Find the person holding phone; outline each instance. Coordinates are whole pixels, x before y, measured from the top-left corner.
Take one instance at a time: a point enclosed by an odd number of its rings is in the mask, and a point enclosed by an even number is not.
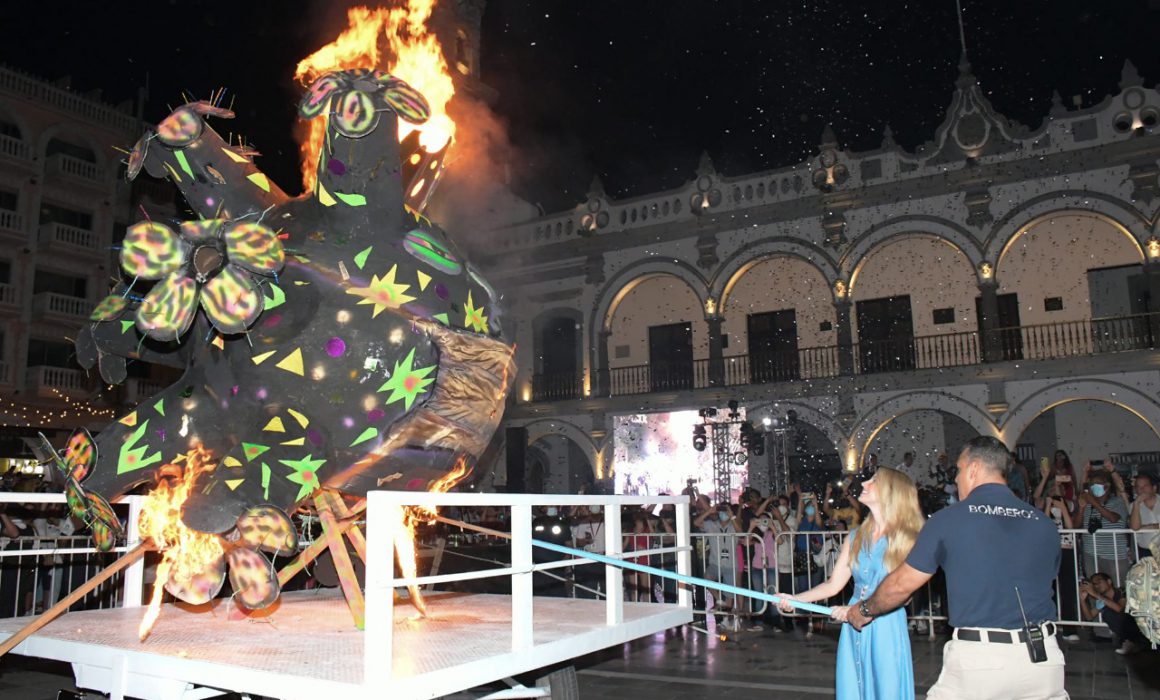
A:
[[[1115,494],[1110,476],[1103,468],[1091,470],[1080,498],[1081,512],[1080,527],[1086,527],[1089,533],[1083,536],[1084,571],[1089,578],[1097,572],[1108,573],[1117,585],[1121,585],[1131,564],[1128,547],[1128,536],[1121,534],[1100,533],[1103,529],[1126,529],[1129,523],[1127,507],[1123,499]]]
[[[1075,546],[1076,533],[1066,532],[1060,534],[1061,544],[1061,554],[1056,592],[1062,620],[1078,620],[1079,611],[1077,604],[1079,593],[1077,586],[1078,578],[1078,561]],[[1078,513],[1073,510],[1071,505],[1062,495],[1060,484],[1053,483],[1046,498],[1036,500],[1036,506],[1050,517],[1060,530],[1075,530]],[[1080,642],[1080,637],[1074,631],[1060,636],[1062,640],[1070,642]]]

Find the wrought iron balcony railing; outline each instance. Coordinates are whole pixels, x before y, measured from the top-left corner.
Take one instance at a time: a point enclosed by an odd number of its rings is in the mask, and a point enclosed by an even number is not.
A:
[[[836,377],[847,375],[949,368],[1001,361],[1043,360],[1150,349],[1160,347],[1160,313],[1154,313],[993,329],[989,334],[974,331],[860,342],[845,348],[838,346],[802,348],[796,351],[755,353],[723,357],[721,369],[715,372],[710,359],[698,359],[680,363],[642,365],[596,370],[591,395],[618,396],[708,388],[716,386],[740,386]],[[533,402],[578,399],[585,396],[585,379],[582,373],[534,375],[531,396]]]

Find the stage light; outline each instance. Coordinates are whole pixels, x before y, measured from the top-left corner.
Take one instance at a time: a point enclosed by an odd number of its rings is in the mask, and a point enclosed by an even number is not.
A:
[[[773,420],[770,416],[765,416],[762,420],[763,425],[768,428],[769,427],[773,424]]]
[[[707,440],[706,429],[703,424],[694,425],[693,445],[694,449],[699,452],[703,452],[707,446]]]

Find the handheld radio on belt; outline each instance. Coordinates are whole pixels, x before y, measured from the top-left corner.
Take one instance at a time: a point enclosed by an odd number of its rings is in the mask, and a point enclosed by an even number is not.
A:
[[[1018,587],[1014,588],[1016,594],[1023,623],[1026,643],[1030,659],[1032,663],[1041,663],[1047,661],[1047,655],[1045,647],[1043,630],[1038,626],[1033,626],[1028,622]]]

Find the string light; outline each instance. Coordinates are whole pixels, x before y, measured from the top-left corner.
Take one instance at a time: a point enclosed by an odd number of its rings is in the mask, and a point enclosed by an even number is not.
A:
[[[117,413],[115,409],[95,407],[88,403],[75,400],[52,387],[55,397],[66,403],[64,409],[42,407],[17,403],[0,397],[0,413],[6,414],[0,421],[0,427],[34,427],[50,425],[68,417],[114,419]],[[107,390],[114,387],[106,386]]]

